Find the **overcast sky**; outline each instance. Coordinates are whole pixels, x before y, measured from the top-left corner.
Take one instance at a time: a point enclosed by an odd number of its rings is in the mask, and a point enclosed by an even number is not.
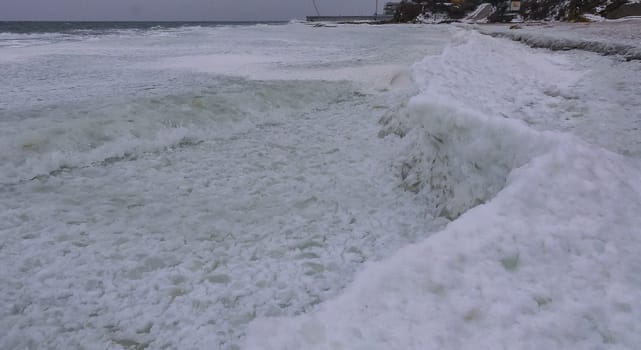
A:
[[[0,20],[159,20],[272,20],[301,19],[308,15],[314,15],[315,11],[311,0],[0,0]],[[369,15],[374,13],[376,0],[315,0],[322,15]],[[382,6],[384,0],[379,0],[379,13]]]

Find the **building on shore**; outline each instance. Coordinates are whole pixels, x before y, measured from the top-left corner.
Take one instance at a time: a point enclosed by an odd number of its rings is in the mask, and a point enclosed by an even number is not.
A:
[[[373,16],[307,16],[306,19],[309,22],[335,22],[339,23],[356,22],[387,22],[392,20],[394,16],[382,15],[375,15]]]

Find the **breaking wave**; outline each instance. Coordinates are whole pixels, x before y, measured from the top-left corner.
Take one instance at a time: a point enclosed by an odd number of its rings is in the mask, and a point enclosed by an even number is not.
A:
[[[266,124],[272,125],[287,122],[287,118],[296,117],[359,96],[348,83],[311,82],[297,81],[257,82],[240,80],[233,84],[225,84],[225,91],[219,91],[217,87],[196,92],[188,92],[178,95],[167,95],[163,98],[140,98],[122,101],[107,101],[97,106],[87,106],[72,104],[57,106],[46,106],[47,111],[22,111],[7,117],[20,120],[18,128],[3,131],[0,147],[4,150],[0,157],[0,183],[13,183],[56,174],[65,169],[102,165],[116,159],[130,159],[147,153],[162,152],[182,147],[199,145],[205,141],[219,140],[237,136]]]
[[[491,118],[472,111],[466,111],[445,103],[432,103],[428,97],[417,97],[410,102],[406,112],[413,126],[407,137],[406,155],[401,165],[402,187],[423,196],[435,215],[455,219],[468,210],[489,200],[504,187],[508,176],[513,170],[522,166],[535,156],[545,152],[559,142],[553,134],[537,132],[527,127],[521,121],[498,118]]]

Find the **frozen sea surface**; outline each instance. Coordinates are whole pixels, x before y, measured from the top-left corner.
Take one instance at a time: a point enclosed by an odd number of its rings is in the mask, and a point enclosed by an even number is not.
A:
[[[192,349],[239,347],[248,322],[256,317],[291,316],[304,312],[341,291],[365,262],[383,258],[404,245],[422,239],[445,222],[434,219],[414,195],[401,189],[393,160],[398,154],[399,139],[377,137],[380,117],[416,92],[409,69],[413,62],[443,49],[453,30],[440,27],[427,36],[415,27],[344,26],[337,28],[314,28],[302,24],[174,28],[132,32],[128,30],[80,38],[53,38],[57,34],[5,34],[30,36],[30,45],[0,49],[0,74],[3,78],[0,105],[0,259],[0,349],[44,348],[71,349],[169,348]]]

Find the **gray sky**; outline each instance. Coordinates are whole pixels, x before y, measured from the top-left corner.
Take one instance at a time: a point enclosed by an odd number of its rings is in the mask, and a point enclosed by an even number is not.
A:
[[[163,20],[274,20],[302,18],[307,15],[315,15],[312,0],[0,0],[0,20]],[[315,0],[322,15],[366,15],[373,14],[376,0]],[[381,11],[384,0],[379,0],[379,13]]]

